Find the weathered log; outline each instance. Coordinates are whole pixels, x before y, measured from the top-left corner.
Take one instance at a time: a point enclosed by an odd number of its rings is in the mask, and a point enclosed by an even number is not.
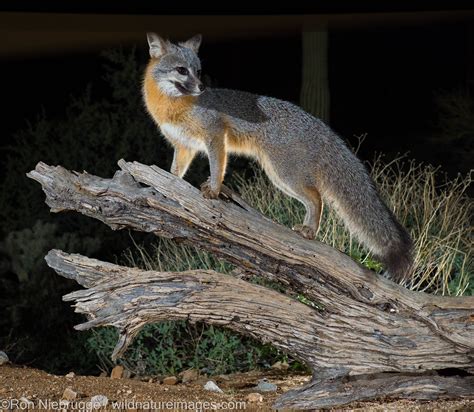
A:
[[[279,405],[304,405],[313,408],[321,406],[320,393],[327,393],[323,379],[332,379],[333,388],[346,385],[344,379],[352,379],[353,396],[339,396],[335,388],[328,405],[341,405],[350,400],[362,399],[369,393],[379,396],[384,393],[370,391],[367,381],[380,385],[380,374],[399,372],[400,386],[393,377],[387,395],[405,396],[409,391],[402,387],[414,387],[429,375],[419,375],[451,367],[473,373],[474,323],[474,301],[473,297],[449,298],[412,292],[364,268],[342,253],[320,242],[305,240],[291,230],[273,222],[251,208],[237,196],[228,192],[227,201],[203,199],[199,191],[184,181],[156,167],[120,161],[121,170],[110,180],[86,174],[71,173],[60,167],[51,167],[41,163],[28,175],[41,183],[52,211],[75,210],[100,220],[115,229],[128,228],[153,233],[199,247],[227,260],[246,272],[285,283],[288,289],[301,293],[317,304],[314,309],[295,303],[299,316],[311,310],[311,320],[297,326],[306,332],[309,327],[313,336],[304,359],[313,369],[315,378],[320,379],[296,394],[286,394]],[[461,395],[455,388],[465,388],[470,378],[438,377],[440,390],[433,390],[432,385],[413,393],[422,393]],[[122,332],[126,343],[133,337],[125,328]],[[275,326],[284,315],[279,312],[275,314]],[[455,379],[456,385],[448,384]]]
[[[317,344],[318,339],[314,331],[319,329],[329,331],[322,316],[315,314],[312,308],[291,298],[267,288],[249,283],[231,276],[208,270],[197,270],[181,272],[156,272],[124,267],[74,254],[69,254],[56,250],[51,250],[46,257],[47,264],[62,276],[74,280],[87,289],[77,291],[64,296],[64,301],[75,301],[76,312],[86,314],[90,321],[74,327],[81,331],[92,327],[109,325],[117,327],[121,332],[121,336],[113,353],[114,360],[122,355],[133,338],[145,324],[169,320],[188,320],[192,322],[203,322],[226,327],[269,343],[282,350],[289,352],[310,366],[318,364],[318,355],[313,349]]]
[[[177,273],[149,271],[123,267],[78,255],[53,250],[48,253],[46,260],[49,266],[62,276],[74,280],[86,288],[64,296],[64,301],[75,301],[75,311],[86,315],[90,321],[74,327],[80,331],[99,326],[114,326],[122,332],[113,354],[113,360],[122,355],[128,346],[144,325],[166,320],[185,320],[222,326],[271,344],[280,349],[289,352],[316,371],[319,367],[323,353],[330,353],[331,339],[321,340],[319,336],[331,333],[322,315],[308,306],[269,289],[209,270],[196,270]],[[298,390],[286,393],[278,400],[277,407],[309,408],[313,409],[346,404],[352,402],[388,396],[421,399],[433,399],[443,396],[469,396],[474,386],[474,376],[463,378],[441,376],[434,374],[381,373],[370,375],[358,375],[346,378],[317,376],[316,380]]]
[[[339,407],[355,402],[366,401],[377,399],[398,398],[422,400],[430,400],[448,398],[468,398],[473,397],[474,377],[444,376],[434,373],[430,374],[424,373],[420,374],[392,373],[381,373],[377,374],[361,375],[331,379],[317,379],[300,389],[289,391],[276,400],[274,407],[279,408],[315,409]]]

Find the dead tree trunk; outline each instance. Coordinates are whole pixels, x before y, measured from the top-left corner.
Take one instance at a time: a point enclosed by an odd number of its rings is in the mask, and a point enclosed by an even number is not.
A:
[[[64,276],[73,278],[88,289],[72,293],[64,298],[76,301],[76,310],[87,315],[90,321],[77,327],[83,329],[107,324],[117,326],[122,335],[113,355],[119,356],[144,324],[166,319],[187,319],[223,325],[281,348],[307,363],[313,370],[314,380],[304,388],[284,394],[277,402],[277,407],[315,408],[340,406],[356,400],[365,400],[382,396],[427,399],[473,395],[474,298],[449,298],[411,292],[365,269],[344,254],[319,242],[305,240],[289,229],[276,224],[251,208],[237,196],[227,191],[224,200],[204,200],[199,191],[184,181],[156,167],[119,161],[120,169],[112,179],[104,179],[84,173],[80,174],[39,163],[29,176],[41,183],[52,211],[75,210],[100,220],[115,229],[128,228],[157,234],[204,249],[236,265],[241,271],[285,283],[289,290],[302,294],[316,304],[313,308],[269,290],[210,271],[195,271],[179,273],[143,272],[55,251],[48,255],[48,264]],[[444,376],[447,369],[459,371],[460,375]],[[212,302],[212,315],[209,314],[208,302]]]

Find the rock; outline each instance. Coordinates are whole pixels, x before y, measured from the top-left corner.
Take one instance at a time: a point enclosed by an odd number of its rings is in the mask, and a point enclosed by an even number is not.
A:
[[[95,395],[97,396],[93,396],[90,401],[92,406],[92,408],[97,409],[107,406],[108,402],[108,398],[104,395]]]
[[[198,377],[193,383],[202,387],[206,384],[208,380],[208,376],[206,375],[202,375]]]
[[[0,366],[7,363],[8,361],[9,363],[9,359],[6,353],[2,351],[0,351]]]
[[[132,374],[132,372],[130,370],[126,369],[124,369],[122,376],[123,379],[130,379]]]
[[[145,375],[147,376],[139,376],[135,375],[133,379],[138,380],[142,382],[148,382],[157,381],[159,384],[163,378],[164,377],[158,378],[151,376]]]
[[[199,377],[199,372],[195,369],[188,369],[180,374],[182,382],[185,383],[189,382],[194,381]]]
[[[263,402],[263,397],[260,393],[254,392],[256,393],[251,393],[247,395],[246,400],[251,403],[258,403]]]
[[[290,365],[286,362],[277,361],[277,362],[272,365],[271,368],[275,370],[281,370],[283,371],[288,370],[289,366]]]
[[[74,378],[76,376],[74,372],[70,372],[64,376],[67,378]]]
[[[227,381],[231,380],[231,377],[228,375],[218,375],[217,378],[218,380],[223,381]]]
[[[258,384],[255,388],[256,389],[259,391],[264,392],[273,392],[277,390],[277,386],[276,385],[269,382],[268,382],[266,378],[262,379],[261,379]]]
[[[76,399],[77,397],[77,393],[69,387],[64,390],[62,397],[63,400],[71,401]]]
[[[124,367],[120,365],[118,365],[114,367],[111,372],[111,379],[121,379],[123,375],[124,369]]]
[[[178,379],[174,376],[170,376],[163,379],[163,384],[168,385],[175,385],[178,381]]]
[[[214,381],[209,381],[204,385],[204,389],[210,391],[219,393],[223,393],[223,391],[218,387]]]

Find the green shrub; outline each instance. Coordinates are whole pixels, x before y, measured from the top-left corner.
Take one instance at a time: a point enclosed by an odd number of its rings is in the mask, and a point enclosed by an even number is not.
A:
[[[285,355],[281,354],[269,345],[262,345],[251,339],[239,336],[229,331],[200,323],[192,324],[182,321],[176,322],[165,322],[145,326],[119,363],[137,375],[162,375],[177,374],[182,371],[191,368],[199,369],[202,373],[215,374],[222,374],[255,369],[261,367],[268,367],[273,362],[286,359]],[[110,357],[118,337],[117,330],[107,327],[94,330],[87,340],[87,347],[99,360],[100,368],[108,372],[114,365]]]
[[[66,107],[64,119],[48,119],[44,113],[34,122],[29,124],[27,128],[16,133],[12,144],[1,149],[5,154],[5,173],[1,179],[3,190],[0,200],[0,219],[3,223],[2,228],[5,234],[11,231],[33,226],[38,219],[45,221],[50,220],[50,214],[43,201],[43,196],[39,185],[26,177],[25,173],[34,168],[37,162],[41,161],[51,164],[60,164],[66,168],[80,171],[85,170],[91,173],[106,177],[111,176],[117,168],[116,162],[121,158],[130,158],[147,163],[155,163],[166,158],[157,130],[143,109],[140,92],[142,69],[135,54],[118,50],[106,53],[105,68],[105,80],[110,89],[111,97],[99,99],[94,94],[94,89],[92,85],[86,88],[83,95],[72,99],[70,104]]]

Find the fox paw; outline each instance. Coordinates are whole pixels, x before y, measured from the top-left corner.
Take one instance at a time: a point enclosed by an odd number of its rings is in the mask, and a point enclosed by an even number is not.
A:
[[[204,198],[209,199],[217,199],[219,196],[219,191],[214,190],[211,188],[210,181],[208,180],[202,184],[200,188],[201,191]]]
[[[309,226],[301,224],[296,225],[291,229],[298,233],[303,237],[307,239],[312,240],[316,237],[316,231],[312,228]]]

